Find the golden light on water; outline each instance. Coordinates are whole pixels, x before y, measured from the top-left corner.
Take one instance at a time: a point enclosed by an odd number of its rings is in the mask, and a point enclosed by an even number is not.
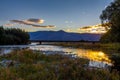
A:
[[[77,50],[77,55],[80,57],[89,59],[94,61],[103,62],[107,64],[111,64],[111,60],[109,58],[104,52],[100,51],[96,51],[88,50],[83,52],[83,50],[81,53],[81,50]]]

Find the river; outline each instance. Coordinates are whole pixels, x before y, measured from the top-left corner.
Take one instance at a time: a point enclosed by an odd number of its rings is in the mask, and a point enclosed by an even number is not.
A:
[[[108,67],[106,66],[111,66],[112,64],[111,65],[111,60],[110,60],[108,55],[101,51],[86,49],[77,48],[67,47],[58,46],[50,45],[14,45],[14,46],[9,45],[7,46],[0,46],[0,55],[4,54],[8,54],[10,52],[15,49],[22,48],[26,48],[26,47],[32,50],[34,50],[41,51],[42,53],[47,55],[52,54],[58,54],[69,55],[74,58],[77,57],[88,59],[89,59],[89,64],[87,64],[91,67],[104,68]]]

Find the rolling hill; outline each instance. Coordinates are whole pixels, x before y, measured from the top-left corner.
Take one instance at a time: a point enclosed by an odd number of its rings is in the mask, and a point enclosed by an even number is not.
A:
[[[58,31],[43,31],[29,32],[30,36],[30,40],[34,40],[45,41],[99,41],[99,40],[101,36],[101,34],[97,34],[83,33],[69,33],[62,30]]]

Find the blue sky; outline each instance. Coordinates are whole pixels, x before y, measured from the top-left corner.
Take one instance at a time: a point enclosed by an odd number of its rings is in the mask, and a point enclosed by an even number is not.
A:
[[[106,9],[104,8],[113,0],[0,0],[0,25],[11,24],[15,23],[14,24],[16,25],[10,25],[10,27],[16,27],[24,29],[28,31],[43,30],[59,30],[63,29],[64,30],[71,29],[75,31],[76,30],[81,27],[91,25],[95,25],[100,23],[99,15],[101,14],[102,10]],[[53,25],[57,27],[54,28],[38,27],[34,27],[30,25],[28,25],[12,22],[9,20],[17,20],[21,21],[31,19],[39,19],[44,20],[44,23],[41,24],[37,23],[37,25],[45,26],[49,25]]]

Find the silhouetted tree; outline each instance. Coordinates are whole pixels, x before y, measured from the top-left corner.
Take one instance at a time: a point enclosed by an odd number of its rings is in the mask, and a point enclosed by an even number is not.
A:
[[[27,44],[29,40],[29,34],[26,32],[20,29],[12,28],[8,28],[4,29],[1,25],[0,30],[0,45],[4,45],[8,44],[6,45],[11,44]]]
[[[107,23],[105,22],[112,24],[108,27],[110,28],[106,34],[105,34],[101,37],[101,41],[106,42],[120,42],[120,0],[113,0],[115,1],[111,2],[109,6],[107,6],[105,10],[104,9],[101,15],[100,14],[100,18],[102,22],[103,23]]]

